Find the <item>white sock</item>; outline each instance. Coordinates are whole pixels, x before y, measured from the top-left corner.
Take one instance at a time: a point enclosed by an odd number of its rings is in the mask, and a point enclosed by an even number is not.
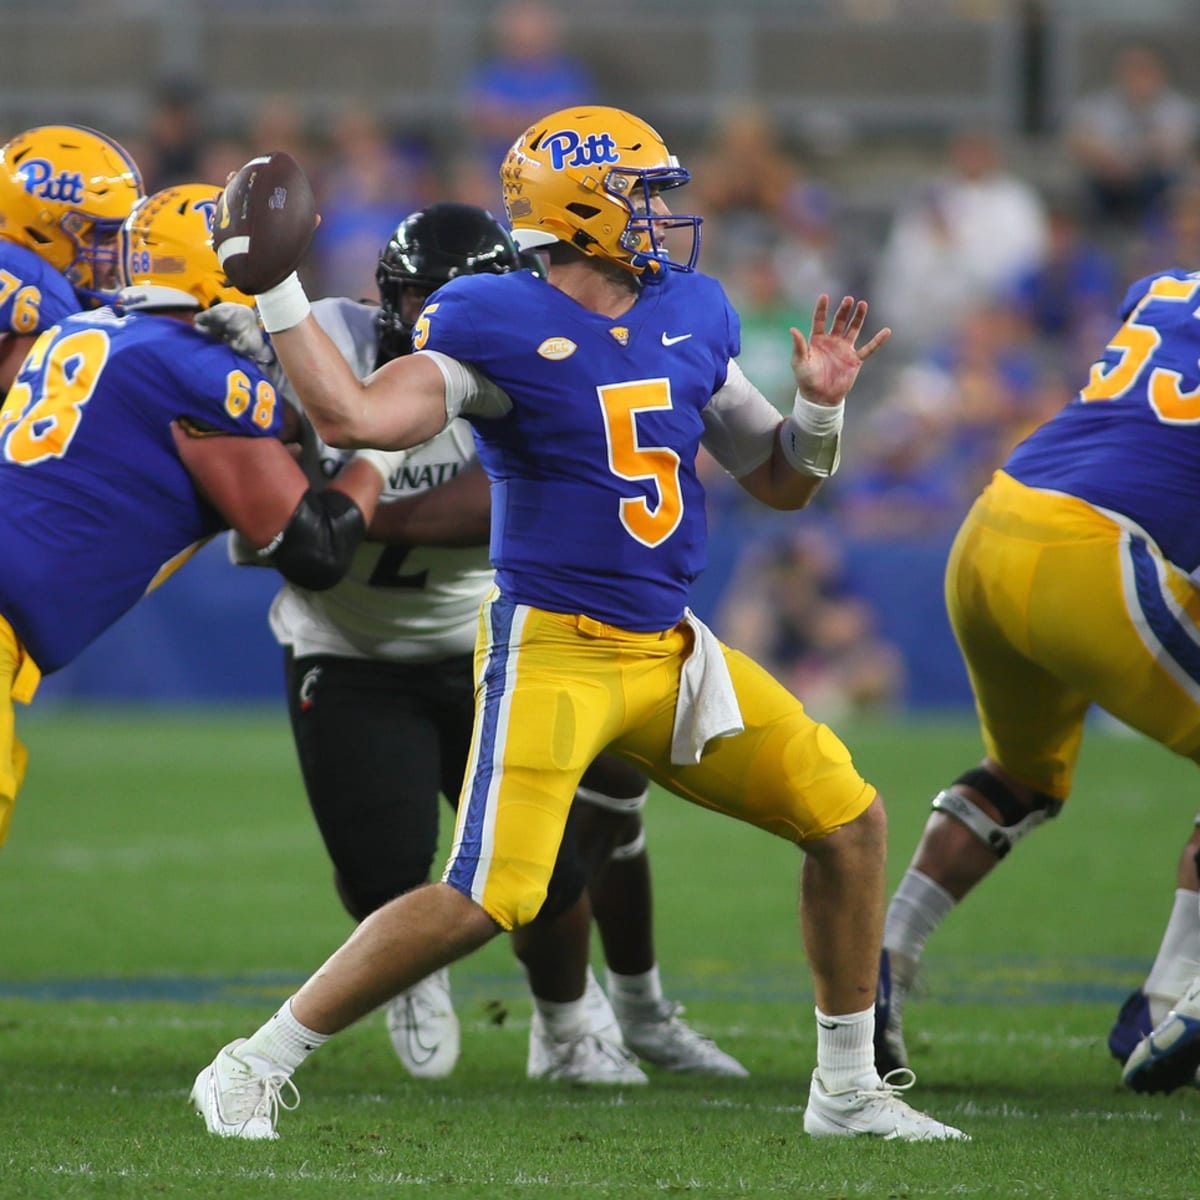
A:
[[[566,1002],[553,1002],[534,996],[533,1003],[549,1036],[556,1041],[571,1041],[584,1035],[588,1029],[588,1022],[585,1002],[583,998]]]
[[[633,975],[623,975],[606,968],[607,991],[612,1004],[617,1007],[647,1006],[661,1002],[664,997],[657,963],[644,973]]]
[[[274,1015],[239,1048],[238,1054],[243,1057],[251,1056],[277,1068],[282,1068],[289,1076],[310,1053],[329,1040],[330,1035],[321,1034],[307,1028],[293,1017],[290,998]]]
[[[1181,888],[1176,890],[1173,908],[1154,963],[1142,987],[1150,1002],[1151,1019],[1156,1024],[1164,1018],[1176,1000],[1180,998],[1194,977],[1200,973],[1200,896],[1197,892]]]
[[[874,1066],[873,1036],[874,1032],[874,1006],[859,1013],[835,1016],[826,1015],[818,1007],[815,1011],[817,1026],[817,1070],[825,1090],[830,1093],[844,1092],[856,1088],[873,1089],[879,1085],[879,1077]]]
[[[956,901],[946,889],[921,872],[910,868],[905,874],[887,909],[883,946],[889,951],[893,1004],[902,1003],[915,978],[923,950],[930,935],[955,906]]]

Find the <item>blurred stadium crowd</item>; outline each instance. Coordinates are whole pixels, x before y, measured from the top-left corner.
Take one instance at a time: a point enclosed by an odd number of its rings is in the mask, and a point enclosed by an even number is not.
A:
[[[309,294],[373,297],[376,256],[401,216],[436,199],[468,200],[501,212],[495,167],[529,120],[580,99],[632,108],[652,121],[696,177],[684,203],[705,217],[702,269],[721,278],[742,315],[743,369],[775,403],[791,407],[787,326],[805,327],[817,293],[865,295],[872,304],[871,326],[892,325],[894,340],[855,389],[841,474],[804,517],[751,515],[717,469],[710,474],[711,563],[695,605],[728,641],[749,651],[825,717],[969,699],[942,611],[941,574],[949,539],[978,489],[1017,439],[1072,397],[1116,324],[1116,309],[1129,282],[1160,267],[1200,268],[1200,90],[1186,71],[1200,40],[1185,0],[1040,0],[803,0],[730,6],[665,0],[590,5],[523,0],[384,5],[363,0],[262,0],[252,8],[214,0],[182,10],[164,0],[48,0],[36,10],[1,0],[0,141],[32,123],[70,120],[98,126],[124,141],[144,171],[148,190],[201,179],[219,183],[253,153],[286,148],[305,166],[318,191],[322,220],[306,269]],[[105,47],[142,63],[135,87],[91,82]],[[69,49],[55,28],[72,17],[86,33]]]

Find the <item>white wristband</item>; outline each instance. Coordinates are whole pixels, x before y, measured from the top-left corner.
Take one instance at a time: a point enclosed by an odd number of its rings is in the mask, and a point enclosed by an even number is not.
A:
[[[377,472],[381,477],[384,489],[392,486],[393,477],[397,476],[407,457],[407,450],[386,451],[370,448],[362,448],[355,452],[354,459],[368,462]]]
[[[310,304],[297,274],[293,272],[277,285],[254,298],[265,330],[269,333],[280,332],[291,328],[300,323],[310,313]]]
[[[840,445],[844,414],[844,399],[835,405],[820,405],[807,400],[797,390],[792,414],[783,421],[780,432],[782,450],[787,461],[797,472],[818,477],[829,477],[836,471],[840,461]]]

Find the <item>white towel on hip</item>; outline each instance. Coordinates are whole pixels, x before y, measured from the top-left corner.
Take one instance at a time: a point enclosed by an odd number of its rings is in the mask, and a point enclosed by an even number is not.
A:
[[[685,609],[684,619],[692,629],[694,637],[693,649],[682,665],[671,746],[671,763],[678,765],[698,764],[708,741],[742,732],[744,724],[731,678],[721,645],[710,629],[689,610]]]

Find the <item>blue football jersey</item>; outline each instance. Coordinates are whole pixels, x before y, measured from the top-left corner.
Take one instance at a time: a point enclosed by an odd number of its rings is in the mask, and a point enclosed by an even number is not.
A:
[[[700,274],[669,273],[660,283],[643,288],[632,308],[616,320],[594,313],[530,272],[484,275],[456,279],[432,295],[418,326],[418,344],[474,365],[509,395],[513,408],[504,418],[472,418],[480,459],[492,483],[491,555],[501,592],[511,601],[560,612],[578,613],[634,631],[656,631],[672,627],[682,616],[691,583],[705,566],[705,497],[694,463],[703,431],[701,412],[725,381],[728,362],[739,350],[739,322],[718,281]]]
[[[205,429],[253,437],[279,436],[282,412],[274,388],[252,363],[185,323],[161,315],[133,314],[124,316],[102,309],[70,318],[35,342],[0,414],[0,610],[44,673],[65,665],[212,535],[226,527],[222,517],[201,497],[177,453],[169,425],[182,417]]]
[[[1025,485],[1064,492],[1131,519],[1156,542],[1167,558],[1189,572],[1200,566],[1200,272],[1171,271],[1141,279],[1130,288],[1120,309],[1123,323],[1090,371],[1088,382],[1074,400],[1014,449],[1004,469]]]
[[[0,239],[0,333],[23,335],[40,333],[69,316],[81,311],[85,306],[65,276],[28,248]]]

